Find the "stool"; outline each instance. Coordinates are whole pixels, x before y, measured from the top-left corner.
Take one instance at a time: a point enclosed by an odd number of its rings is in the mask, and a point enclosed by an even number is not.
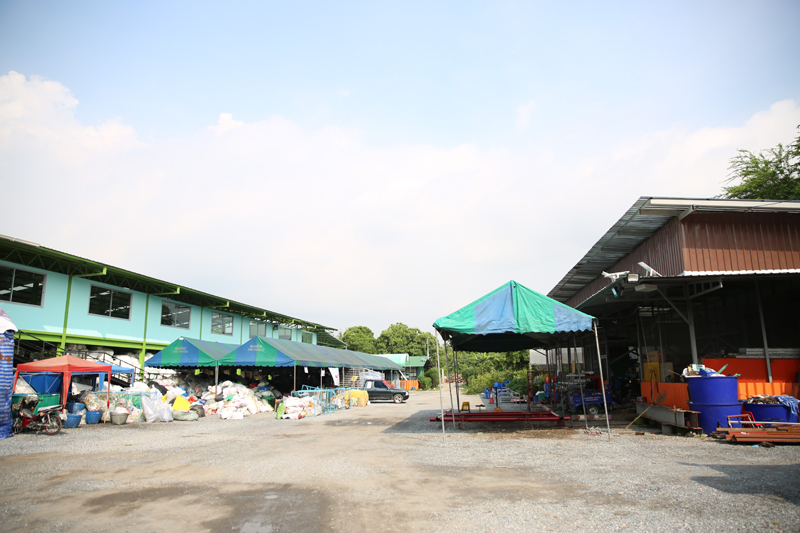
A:
[[[471,412],[470,405],[470,403],[468,402],[463,402],[461,407],[460,411],[466,411]]]

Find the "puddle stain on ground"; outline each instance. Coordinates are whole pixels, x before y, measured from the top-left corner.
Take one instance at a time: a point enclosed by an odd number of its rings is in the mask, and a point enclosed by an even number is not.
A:
[[[270,532],[318,531],[329,528],[329,501],[324,491],[300,488],[285,484],[263,484],[237,489],[230,487],[215,490],[205,485],[187,485],[181,484],[106,493],[86,500],[82,506],[92,513],[118,515],[123,508],[126,514],[151,517],[151,522],[158,523],[165,503],[170,513],[184,513],[193,508],[197,526],[209,531]]]

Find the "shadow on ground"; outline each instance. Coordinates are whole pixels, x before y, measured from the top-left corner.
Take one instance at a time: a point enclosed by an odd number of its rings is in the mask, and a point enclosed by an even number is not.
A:
[[[712,468],[725,476],[695,476],[690,479],[715,489],[731,494],[756,495],[773,495],[796,505],[800,505],[800,485],[797,480],[800,479],[800,465],[743,465],[701,464],[678,463],[689,466]],[[763,476],[766,471],[771,479],[769,484],[763,484]]]

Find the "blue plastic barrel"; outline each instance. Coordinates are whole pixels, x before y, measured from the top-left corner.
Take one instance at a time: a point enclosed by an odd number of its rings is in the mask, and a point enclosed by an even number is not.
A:
[[[796,423],[798,421],[797,416],[792,414],[790,408],[781,404],[770,404],[744,403],[744,410],[752,413],[755,421],[775,421]]]
[[[96,424],[100,421],[103,411],[101,410],[94,411],[86,411],[86,424]]]
[[[67,414],[67,420],[63,424],[65,428],[74,428],[78,427],[81,419],[81,415],[73,414]]]
[[[67,405],[67,410],[69,414],[78,414],[80,410],[85,410],[86,407],[84,403],[74,402],[68,402]]]
[[[695,403],[688,403],[690,410],[699,412],[698,419],[698,423],[705,433],[709,434],[714,432],[718,426],[728,428],[728,416],[737,415],[742,414],[742,404],[738,403],[733,404],[721,405],[714,405]]]
[[[738,402],[738,379],[735,377],[701,377],[687,377],[689,396],[690,402],[705,405],[731,405]]]

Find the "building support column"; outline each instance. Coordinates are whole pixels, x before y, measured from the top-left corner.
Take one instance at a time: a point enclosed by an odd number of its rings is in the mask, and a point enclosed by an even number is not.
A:
[[[686,295],[687,309],[687,321],[689,329],[690,342],[690,346],[693,364],[698,364],[698,358],[695,327],[693,313],[693,306],[691,298],[688,295],[688,288],[684,285],[684,294]]]
[[[139,356],[140,372],[140,379],[144,380],[144,364],[146,351],[147,337],[147,332],[149,309],[149,298],[150,294],[147,294],[146,299],[145,317],[144,324],[144,328],[142,345]]]
[[[71,289],[73,277],[72,275],[69,275],[68,288],[67,293],[63,327],[60,345],[61,350],[64,351],[65,350],[68,322],[69,311],[71,295]]]
[[[762,304],[761,300],[759,284],[758,280],[755,280],[756,294],[761,329],[763,341],[764,354],[769,383],[773,383],[773,378],[771,368],[771,363],[769,355],[769,351]]]

